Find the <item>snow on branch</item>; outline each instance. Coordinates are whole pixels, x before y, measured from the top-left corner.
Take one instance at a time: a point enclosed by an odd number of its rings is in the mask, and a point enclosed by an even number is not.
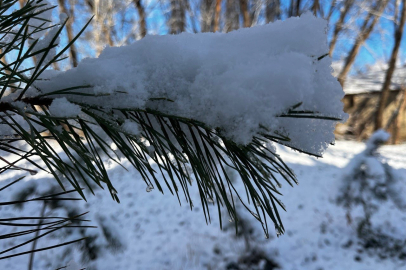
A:
[[[344,94],[338,80],[332,76],[331,59],[327,56],[328,50],[326,33],[327,21],[305,14],[300,17],[248,29],[242,29],[225,34],[213,33],[148,36],[132,45],[105,49],[97,59],[84,59],[76,68],[63,72],[36,68],[32,79],[12,73],[13,80],[22,80],[22,85],[11,91],[2,90],[0,97],[0,152],[21,139],[29,145],[62,186],[67,180],[83,197],[81,178],[91,191],[90,179],[101,187],[106,185],[114,199],[119,200],[103,163],[106,156],[115,161],[123,155],[140,172],[150,191],[154,187],[163,192],[156,174],[160,174],[171,192],[176,195],[182,189],[188,202],[193,206],[188,190],[188,184],[195,178],[201,194],[201,201],[206,218],[210,221],[208,203],[215,202],[226,207],[231,217],[236,219],[234,200],[229,194],[234,194],[242,201],[227,173],[227,169],[235,169],[246,186],[248,201],[253,203],[253,209],[242,203],[261,223],[268,234],[266,216],[270,217],[279,233],[284,231],[276,205],[285,208],[275,196],[279,185],[276,175],[280,175],[290,184],[297,181],[294,174],[275,152],[271,142],[275,142],[312,155],[320,156],[330,143],[334,142],[334,129],[336,122],[346,118],[340,101]],[[60,157],[48,143],[51,138],[62,147],[70,163]],[[51,43],[44,51],[45,57],[53,48]],[[150,164],[151,158],[158,167]],[[24,154],[27,150],[17,149]],[[40,66],[48,67],[50,62]]]
[[[343,119],[342,104],[343,91],[336,79],[331,74],[331,59],[327,57],[319,58],[328,52],[326,33],[327,21],[313,17],[310,13],[298,18],[291,18],[285,21],[247,29],[242,29],[226,34],[213,33],[158,36],[149,36],[129,46],[106,48],[97,59],[84,59],[77,68],[62,73],[48,80],[37,81],[34,88],[25,94],[32,96],[55,97],[65,96],[73,103],[119,109],[153,109],[164,113],[192,119],[202,122],[213,128],[220,128],[225,136],[241,144],[249,144],[254,136],[264,131],[261,126],[265,127],[273,132],[277,131],[289,137],[295,146],[316,154],[321,154],[328,144],[334,141],[333,131],[335,123],[322,121],[289,119],[277,117],[296,104],[301,103],[300,110],[317,112],[324,115]],[[61,91],[70,87],[75,87],[88,84],[90,88]],[[71,92],[86,93],[90,96],[75,95]]]

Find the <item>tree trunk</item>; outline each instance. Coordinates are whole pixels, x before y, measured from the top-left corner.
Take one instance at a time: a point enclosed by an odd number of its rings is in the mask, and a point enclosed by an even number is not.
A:
[[[320,8],[320,5],[319,0],[313,0],[313,3],[312,8],[311,8],[314,15],[315,16],[317,16],[317,13]]]
[[[243,27],[250,27],[251,23],[250,21],[250,17],[248,7],[248,0],[240,0],[240,8],[243,19]]]
[[[362,26],[353,46],[349,53],[347,57],[344,65],[338,77],[339,82],[341,83],[342,87],[344,87],[346,77],[355,60],[356,57],[361,47],[372,31],[376,23],[377,23],[389,0],[377,0],[376,3],[372,9],[368,14]]]
[[[267,23],[276,21],[276,20],[280,19],[281,15],[280,4],[280,0],[266,0],[266,8],[265,6],[266,12],[266,21]]]
[[[250,21],[250,27],[252,27],[258,24],[259,18],[261,13],[263,9],[263,0],[252,0],[251,2]]]
[[[180,34],[180,33],[185,31],[186,22],[185,13],[185,8],[184,1],[186,0],[172,0],[170,1],[171,11],[171,15],[169,23],[170,25],[170,34]]]
[[[403,123],[404,111],[406,107],[406,92],[404,89],[403,91],[399,92],[397,96],[397,100],[396,101],[397,105],[391,116],[385,126],[386,131],[387,129],[388,131],[390,127],[392,127],[391,136],[391,143],[396,145],[399,141],[399,132],[401,124]]]
[[[296,0],[296,16],[300,16],[300,10],[301,0]]]
[[[189,0],[185,0],[185,9],[188,11],[191,23],[192,28],[194,33],[197,33],[198,31],[196,25],[196,18],[195,14],[190,5]]]
[[[202,0],[201,5],[201,32],[210,32],[213,21],[214,9],[215,8],[214,3],[216,3],[212,0]]]
[[[222,1],[220,0],[216,0],[216,6],[215,10],[214,23],[213,32],[215,32],[219,31],[220,18],[221,10],[221,5]]]
[[[238,1],[236,0],[227,0],[226,5],[226,16],[225,27],[225,31],[228,32],[235,30],[237,30],[239,27],[239,18],[238,5]]]
[[[377,130],[383,127],[383,115],[386,105],[389,94],[392,77],[396,67],[396,62],[401,42],[402,39],[404,26],[406,18],[406,0],[402,0],[402,11],[400,22],[395,22],[394,45],[390,59],[388,64],[388,68],[386,73],[384,82],[382,88],[378,108],[376,114],[374,130]]]
[[[72,42],[74,38],[73,30],[74,14],[74,10],[72,5],[69,11],[67,7],[65,0],[58,0],[59,8],[61,13],[63,13],[67,14],[69,18],[68,19],[66,23],[66,30],[68,38],[68,42]],[[71,63],[73,67],[77,67],[78,63],[78,60],[76,47],[74,43],[69,47],[69,52]]]
[[[143,38],[145,37],[147,33],[146,18],[145,14],[145,10],[141,2],[141,0],[133,0],[134,3],[136,7],[139,17],[140,33],[139,33],[141,38]]]
[[[291,0],[290,2],[288,16],[290,17],[294,16],[294,0]]]
[[[401,126],[404,121],[405,116],[406,112],[406,94],[404,90],[403,92],[403,97],[401,105],[400,104],[399,112],[395,120],[396,133],[395,131],[393,134],[393,142],[394,144],[398,144],[400,143],[399,134],[399,130],[401,130]]]
[[[330,19],[332,15],[336,8],[337,0],[333,0],[330,7],[328,12],[327,15],[326,20],[329,21],[330,21]]]

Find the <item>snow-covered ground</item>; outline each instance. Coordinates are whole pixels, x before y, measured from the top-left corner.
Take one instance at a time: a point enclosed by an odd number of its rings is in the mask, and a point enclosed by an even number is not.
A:
[[[293,188],[286,184],[282,188],[282,199],[288,211],[281,214],[287,232],[281,237],[272,236],[266,240],[259,223],[252,217],[240,210],[242,217],[248,221],[253,231],[248,238],[236,237],[233,224],[228,222],[228,217],[224,216],[225,228],[220,231],[217,213],[217,206],[212,206],[212,224],[206,225],[202,209],[198,204],[198,189],[191,189],[191,195],[195,198],[192,212],[181,196],[181,207],[176,197],[167,192],[164,196],[155,189],[146,193],[146,185],[137,172],[129,166],[127,171],[120,167],[111,165],[110,172],[121,201],[120,205],[113,202],[107,191],[98,190],[96,196],[88,195],[88,203],[79,202],[80,211],[90,211],[88,216],[99,229],[89,229],[90,235],[99,235],[95,242],[100,248],[95,261],[90,264],[80,264],[77,251],[74,258],[78,265],[92,269],[106,270],[149,269],[227,269],[231,269],[232,262],[237,263],[241,256],[247,254],[247,241],[250,249],[261,250],[283,269],[320,269],[330,270],[355,269],[359,270],[406,269],[406,261],[395,258],[382,259],[377,255],[368,255],[357,244],[355,225],[347,225],[346,210],[336,205],[335,200],[338,195],[343,169],[352,157],[364,149],[366,145],[356,142],[338,141],[335,146],[331,146],[321,160],[284,149],[277,150],[297,174],[300,185]],[[380,210],[373,218],[374,224],[388,228],[388,233],[406,239],[406,214],[396,209],[390,201],[381,205]],[[399,171],[406,186],[406,145],[399,146],[383,146],[380,151],[392,167]],[[70,260],[69,256],[63,258],[61,254],[66,248],[40,252],[35,255],[34,269],[39,270],[61,267]],[[41,203],[33,203],[23,209],[24,214],[13,208],[0,207],[0,214],[2,218],[20,215],[39,215],[41,208]],[[29,255],[4,260],[0,260],[0,269],[14,270],[27,269]],[[107,241],[101,232],[100,224],[107,224],[120,243],[113,249],[106,247]],[[17,178],[21,171],[10,171],[1,175],[0,187]],[[1,201],[7,200],[14,193],[30,182],[17,184],[8,189],[7,193],[1,191]],[[43,181],[43,187],[54,181],[47,174],[40,173],[29,177],[32,181]],[[0,251],[18,242],[13,240],[0,240]],[[38,248],[46,244],[56,244],[55,239],[47,238],[38,241]],[[244,192],[243,185],[236,184],[240,192]],[[0,234],[6,233],[6,228],[0,226]]]

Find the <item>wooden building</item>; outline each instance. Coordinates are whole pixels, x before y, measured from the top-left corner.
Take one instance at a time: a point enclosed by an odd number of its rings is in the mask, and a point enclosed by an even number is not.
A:
[[[364,140],[368,138],[372,133],[374,128],[375,117],[380,98],[381,90],[386,70],[384,66],[380,68],[375,66],[366,73],[350,77],[346,82],[344,86],[344,90],[346,94],[343,99],[344,107],[344,111],[349,114],[349,118],[346,123],[338,125],[336,131],[337,138]],[[406,142],[406,67],[402,66],[397,68],[392,80],[391,89],[384,114],[384,126],[392,136],[390,143],[399,143]]]

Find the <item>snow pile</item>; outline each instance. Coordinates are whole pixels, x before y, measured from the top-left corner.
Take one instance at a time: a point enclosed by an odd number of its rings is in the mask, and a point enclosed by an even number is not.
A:
[[[320,154],[334,139],[333,131],[336,124],[331,121],[283,118],[277,117],[296,104],[303,102],[297,110],[312,110],[325,115],[345,118],[340,100],[344,94],[339,83],[332,74],[330,57],[318,58],[328,53],[328,48],[326,32],[327,22],[306,13],[299,18],[294,18],[248,29],[242,29],[226,34],[214,33],[194,34],[184,33],[174,36],[148,36],[132,45],[105,49],[97,59],[85,59],[76,67],[45,81],[39,81],[35,84],[42,94],[77,86],[91,86],[73,92],[80,91],[96,95],[91,97],[64,94],[71,102],[83,105],[93,105],[108,108],[142,109],[149,108],[173,115],[189,118],[203,122],[213,128],[220,128],[225,136],[241,144],[248,144],[255,135],[264,131],[260,126],[289,136],[295,146]],[[33,87],[28,95],[34,96],[39,94]]]
[[[363,151],[365,144],[356,142],[338,141],[335,147],[329,148],[322,159],[317,159],[278,147],[277,151],[288,165],[296,172],[302,183],[293,189],[287,185],[282,186],[281,192],[285,195],[283,200],[288,211],[280,213],[287,232],[279,238],[271,234],[269,239],[265,239],[260,223],[244,209],[239,212],[246,221],[245,229],[251,233],[247,236],[236,237],[234,223],[229,223],[226,215],[223,220],[223,231],[219,227],[219,222],[217,214],[212,214],[212,224],[206,225],[202,208],[196,205],[191,212],[189,205],[181,197],[181,207],[175,196],[167,196],[170,192],[166,190],[164,196],[155,189],[149,192],[145,192],[145,184],[139,172],[125,161],[123,165],[129,169],[127,170],[114,163],[108,165],[121,201],[120,205],[111,201],[111,197],[102,190],[95,190],[97,196],[88,196],[88,202],[80,201],[71,203],[79,213],[91,211],[83,218],[93,220],[84,224],[99,227],[86,229],[86,236],[98,236],[93,243],[101,247],[93,261],[82,262],[83,251],[75,244],[35,253],[33,270],[52,270],[68,265],[70,270],[87,269],[109,270],[146,269],[183,269],[188,270],[227,269],[229,262],[239,262],[240,254],[247,254],[247,243],[253,248],[258,248],[264,251],[280,265],[280,269],[296,269],[300,270],[315,269],[339,270],[346,269],[369,269],[380,270],[405,269],[406,260],[390,256],[385,260],[381,253],[370,257],[363,247],[357,244],[357,238],[354,228],[346,224],[346,209],[335,204],[335,199],[341,186],[343,169],[353,156]],[[406,239],[406,232],[404,228],[406,213],[398,210],[390,200],[386,202],[379,202],[380,208],[374,215],[373,223],[400,239]],[[406,185],[406,145],[382,146],[380,152],[401,177],[401,185]],[[28,204],[21,210],[6,206],[1,206],[0,215],[3,219],[22,216],[39,216],[43,201],[35,201]],[[102,246],[108,242],[99,221],[98,215],[102,215],[109,221],[103,225],[120,234],[120,240],[126,240],[122,250],[115,252]],[[54,233],[39,239],[37,243],[37,249],[81,238],[78,228],[70,228],[78,234],[64,238],[65,229],[56,232],[63,238],[56,238]],[[30,255],[0,260],[0,269],[15,270],[27,269]],[[57,183],[45,172],[40,170],[36,176],[28,176],[31,182],[38,182],[38,195]],[[21,171],[9,170],[0,176],[0,188],[21,176]],[[12,199],[12,195],[24,189],[23,182],[10,187],[2,195],[3,202]],[[8,238],[0,241],[0,249],[4,250],[24,240]],[[197,185],[192,185],[190,194],[193,201],[199,201],[200,197]],[[242,181],[236,180],[235,187],[240,194],[244,194],[245,188]],[[0,235],[14,232],[10,226],[0,226]],[[46,211],[48,216],[66,216],[65,212]],[[15,250],[16,253],[30,249],[30,245],[23,249]],[[210,206],[212,213],[218,208],[215,204]],[[27,227],[17,227],[18,231],[31,229]],[[158,181],[164,181],[159,174]],[[6,153],[3,158],[10,159]],[[69,248],[72,253],[67,255]]]

